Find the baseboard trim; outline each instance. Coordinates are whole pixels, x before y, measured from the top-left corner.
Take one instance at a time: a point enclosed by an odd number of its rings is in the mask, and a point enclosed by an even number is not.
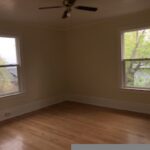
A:
[[[119,100],[121,101],[117,100],[108,99],[96,97],[83,96],[71,95],[72,96],[67,96],[66,95],[65,100],[70,101],[78,102],[81,103],[94,105],[99,106],[111,108],[122,110],[124,110],[136,112],[141,113],[150,114],[150,104],[136,103],[127,101]]]
[[[59,103],[63,102],[63,101],[62,97],[51,97],[51,98],[44,100],[38,100],[29,102],[25,104],[25,103],[22,104],[12,108],[1,110],[0,111],[0,121],[2,121],[12,118],[23,115],[24,114],[32,112],[43,108],[49,106]]]
[[[127,101],[123,101],[108,99],[96,97],[82,96],[76,95],[73,95],[69,96],[57,97],[52,97],[46,100],[38,100],[29,102],[25,104],[24,102],[22,105],[18,105],[15,107],[7,109],[1,110],[0,111],[0,121],[2,121],[19,116],[23,115],[24,114],[32,112],[43,108],[49,106],[66,101],[70,101],[93,105],[105,107],[118,109],[120,110],[124,110],[136,112],[141,113],[150,114],[150,104],[136,103],[131,102]]]

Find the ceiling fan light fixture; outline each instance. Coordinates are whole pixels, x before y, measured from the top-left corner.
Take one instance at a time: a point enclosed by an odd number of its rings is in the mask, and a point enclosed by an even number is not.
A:
[[[71,13],[69,11],[67,14],[67,17],[71,17]]]

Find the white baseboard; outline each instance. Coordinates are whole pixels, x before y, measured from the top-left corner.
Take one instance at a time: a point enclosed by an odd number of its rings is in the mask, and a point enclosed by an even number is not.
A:
[[[70,101],[79,102],[81,103],[94,105],[99,106],[111,108],[113,108],[121,110],[126,110],[136,112],[150,114],[150,104],[137,103],[133,102],[117,100],[108,99],[96,97],[81,96],[73,95],[71,96],[67,96],[66,95],[65,100]]]
[[[83,96],[71,95],[73,96],[56,97],[52,97],[47,100],[39,100],[26,103],[27,104],[23,103],[22,105],[18,105],[15,107],[10,108],[8,109],[0,110],[0,121],[1,121],[15,117],[31,112],[35,111],[48,106],[63,102],[64,101],[72,101],[81,103],[88,104],[105,107],[118,109],[121,110],[125,110],[142,113],[150,114],[150,104],[136,103],[131,102],[127,101],[123,101],[107,99],[103,98],[93,97]]]
[[[1,110],[0,111],[0,121],[6,120],[11,118],[15,117],[31,112],[35,111],[48,106],[53,105],[64,101],[63,100],[61,97],[52,97],[47,100],[39,100],[26,103],[27,104],[23,103],[22,105],[18,105],[15,107],[7,109]]]

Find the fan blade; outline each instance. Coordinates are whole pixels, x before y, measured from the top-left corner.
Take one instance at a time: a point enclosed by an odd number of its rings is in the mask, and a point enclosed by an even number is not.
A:
[[[49,9],[59,8],[63,8],[65,6],[48,6],[46,7],[39,7],[40,10]]]
[[[99,9],[95,7],[82,6],[77,6],[74,8],[87,11],[97,11]]]

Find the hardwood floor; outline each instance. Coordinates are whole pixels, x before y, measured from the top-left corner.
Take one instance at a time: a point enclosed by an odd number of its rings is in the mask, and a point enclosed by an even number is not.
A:
[[[148,115],[110,109],[93,106],[82,104],[70,102],[66,102],[59,104],[19,117],[6,121],[2,122],[0,125],[0,150],[71,150],[71,144],[83,144],[115,143],[133,143],[131,144],[140,143],[150,143],[150,116]]]

